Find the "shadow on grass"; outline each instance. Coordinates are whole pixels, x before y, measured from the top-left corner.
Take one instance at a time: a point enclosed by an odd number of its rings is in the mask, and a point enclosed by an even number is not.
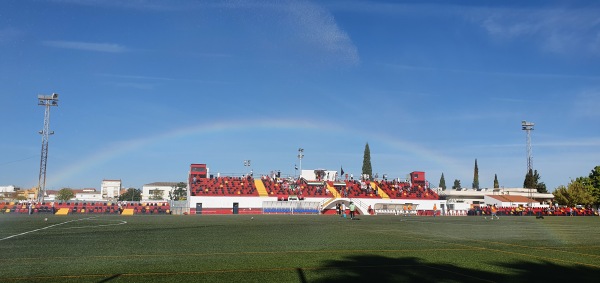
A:
[[[99,283],[103,283],[111,281],[120,277],[122,275],[120,274],[116,274],[114,275],[109,277],[101,280],[97,282]]]
[[[579,266],[566,266],[548,262],[538,262],[520,261],[508,264],[492,264],[506,269],[506,273],[500,273],[483,270],[476,267],[468,268],[442,263],[429,263],[413,257],[393,258],[381,256],[368,255],[366,256],[353,256],[343,260],[328,261],[322,267],[315,271],[316,280],[309,280],[308,282],[325,282],[329,283],[336,282],[459,282],[552,282],[560,278],[576,278],[582,282],[592,282],[597,280],[600,269],[578,265]],[[298,270],[298,274],[302,274],[301,282],[306,282],[302,272]]]

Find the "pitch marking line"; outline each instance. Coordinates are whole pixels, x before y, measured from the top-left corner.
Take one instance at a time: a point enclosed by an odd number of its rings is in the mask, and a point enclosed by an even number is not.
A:
[[[68,223],[81,221],[88,220],[96,220],[97,216],[93,216],[95,217],[90,217],[86,218],[71,220],[51,225],[41,228],[17,234],[2,238],[0,238],[0,241],[8,240],[9,239],[20,236],[40,231],[54,227],[66,224]],[[120,223],[114,224],[99,225],[89,226],[76,227],[66,228],[64,229],[70,229],[83,228],[96,227],[107,226],[122,225],[128,223],[125,221],[120,220],[119,219]]]
[[[444,248],[440,249],[386,249],[382,250],[370,249],[358,249],[354,250],[350,249],[346,250],[314,250],[292,251],[272,251],[232,252],[197,253],[153,254],[143,254],[121,255],[87,256],[54,257],[50,258],[53,260],[61,259],[79,259],[83,258],[92,259],[117,259],[140,258],[165,257],[187,257],[210,256],[241,256],[266,255],[291,254],[289,253],[302,254],[327,253],[334,253],[338,254],[362,252],[363,253],[406,253],[440,251],[470,251],[481,250],[481,248]],[[0,259],[0,262],[5,261],[38,261],[48,259],[43,257],[31,257],[27,258],[18,258]]]
[[[74,229],[91,228],[98,227],[115,226],[127,224],[127,221],[119,220],[105,220],[108,221],[113,222],[117,222],[119,223],[111,224],[103,224],[93,225],[83,226],[69,227],[63,229]],[[93,218],[91,219],[87,219],[90,220],[97,221],[102,219]]]
[[[222,269],[201,271],[162,272],[131,273],[113,274],[98,274],[76,275],[39,276],[35,277],[23,277],[3,278],[8,281],[15,281],[32,279],[41,280],[60,279],[58,278],[67,279],[107,277],[119,276],[128,277],[166,276],[187,275],[217,274],[232,273],[253,273],[268,272],[297,271],[298,267],[284,267],[282,268],[245,269],[230,269],[226,270]],[[369,265],[351,266],[354,268],[366,268],[370,269],[375,268],[381,268],[400,267],[409,268],[411,267],[432,268],[426,265],[407,265],[400,264],[396,265]],[[472,278],[488,282],[495,282],[488,280],[479,278],[468,275],[456,273],[451,271],[441,269],[431,268],[434,269],[451,273],[465,277]],[[339,267],[303,267],[300,269],[313,271],[320,270],[335,269]]]

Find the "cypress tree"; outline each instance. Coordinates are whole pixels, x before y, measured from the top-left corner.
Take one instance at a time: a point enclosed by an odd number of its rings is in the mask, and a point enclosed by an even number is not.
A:
[[[442,188],[442,190],[446,190],[446,186],[444,174],[442,173],[439,183],[438,187]]]
[[[525,178],[523,186],[524,188],[528,188],[531,189],[536,188],[536,182],[533,170],[530,169],[526,175]]]
[[[371,158],[370,154],[370,150],[368,142],[367,142],[365,146],[364,153],[363,164],[362,169],[362,176],[368,175],[368,179],[372,180],[373,178],[372,173]]]
[[[479,183],[478,168],[477,159],[475,159],[474,173],[474,177],[472,187],[474,189],[479,189]]]

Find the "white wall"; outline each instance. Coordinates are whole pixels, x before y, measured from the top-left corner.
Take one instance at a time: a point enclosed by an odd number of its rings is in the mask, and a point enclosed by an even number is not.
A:
[[[145,184],[142,188],[142,201],[151,201],[151,197],[153,197],[153,194],[149,192],[155,190],[159,190],[163,191],[162,194],[162,199],[164,200],[168,200],[169,198],[169,192],[172,192],[174,188],[171,186],[146,186]]]
[[[103,180],[101,184],[101,193],[103,198],[118,198],[121,188],[121,180]]]
[[[76,193],[75,198],[75,199],[83,201],[101,201],[102,199],[102,195],[100,192],[88,193],[90,192],[85,192],[83,193]]]

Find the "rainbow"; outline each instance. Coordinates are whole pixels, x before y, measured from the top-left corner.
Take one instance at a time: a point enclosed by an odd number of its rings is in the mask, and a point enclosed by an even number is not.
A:
[[[355,129],[349,129],[342,126],[326,122],[306,120],[282,120],[259,120],[225,121],[190,125],[147,137],[125,140],[114,143],[70,164],[64,168],[60,169],[58,173],[51,175],[48,181],[55,185],[59,185],[73,177],[94,167],[99,166],[128,153],[138,151],[153,145],[168,143],[178,139],[214,133],[233,133],[243,130],[271,130],[315,131],[332,134],[347,134],[359,131]],[[442,166],[449,168],[457,167],[458,162],[431,149],[384,134],[370,133],[368,138],[377,142],[386,144],[392,148],[407,152],[424,159],[432,161]]]

